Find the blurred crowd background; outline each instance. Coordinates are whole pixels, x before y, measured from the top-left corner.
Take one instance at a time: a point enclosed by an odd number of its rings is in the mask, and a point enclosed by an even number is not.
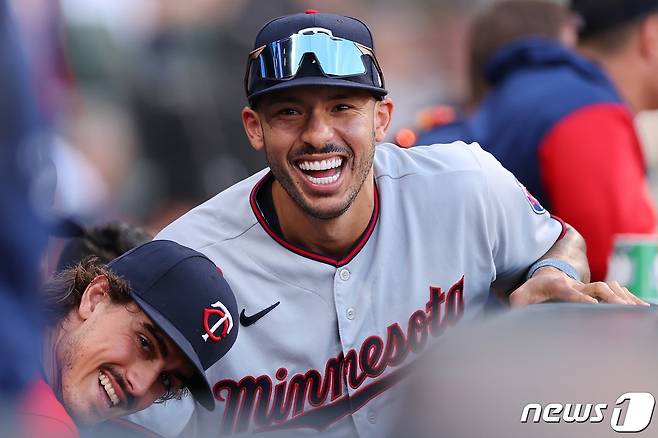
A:
[[[468,26],[475,12],[493,0],[410,0],[403,3],[391,0],[328,1],[290,0],[139,0],[11,0],[10,4],[26,44],[39,103],[46,113],[52,136],[52,152],[57,173],[56,210],[89,224],[119,219],[146,227],[153,233],[188,209],[264,166],[264,157],[251,149],[243,133],[239,111],[246,103],[242,84],[246,57],[258,28],[270,18],[310,8],[359,17],[371,25],[390,94],[397,105],[390,140],[403,128],[417,126],[423,109],[445,103],[444,117],[450,119],[452,108],[459,108],[468,99],[466,41]],[[656,142],[657,127],[647,118],[643,131]]]
[[[188,209],[264,166],[264,157],[251,149],[244,136],[239,113],[246,102],[242,85],[246,54],[259,27],[270,18],[310,8],[360,17],[372,26],[379,58],[386,75],[387,86],[397,106],[390,141],[405,127],[417,127],[424,108],[446,105],[438,115],[450,120],[452,108],[461,108],[469,98],[466,49],[468,25],[477,11],[495,0],[410,0],[403,3],[392,0],[327,0],[323,1],[295,0],[139,0],[11,0],[11,6],[25,41],[41,107],[45,110],[53,133],[52,152],[57,173],[55,209],[88,224],[120,219],[146,227],[153,233]],[[642,114],[637,118],[651,168],[658,166],[658,115]]]

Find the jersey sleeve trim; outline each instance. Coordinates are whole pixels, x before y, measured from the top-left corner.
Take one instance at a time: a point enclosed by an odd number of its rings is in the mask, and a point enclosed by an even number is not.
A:
[[[376,180],[374,183],[374,206],[372,215],[366,229],[353,248],[343,259],[336,259],[320,255],[298,247],[285,240],[272,229],[268,224],[256,201],[256,195],[258,191],[267,180],[274,177],[269,171],[264,177],[255,184],[250,194],[249,201],[253,212],[258,222],[267,234],[276,242],[288,250],[306,258],[331,265],[337,267],[342,266],[350,262],[360,251],[368,241],[374,230],[379,217],[380,207],[380,200]]]
[[[557,221],[561,224],[562,228],[562,230],[560,234],[556,240],[557,241],[561,240],[566,234],[567,232],[567,225],[565,221],[559,217],[552,214],[551,213],[551,218]]]

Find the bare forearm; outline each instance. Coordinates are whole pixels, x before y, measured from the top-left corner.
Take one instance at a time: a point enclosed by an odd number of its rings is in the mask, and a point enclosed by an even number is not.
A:
[[[610,303],[648,306],[648,304],[633,295],[625,288],[613,281],[608,283],[600,282],[590,283],[590,273],[586,253],[586,245],[582,236],[573,228],[567,225],[567,231],[562,239],[558,240],[541,259],[559,259],[569,264],[579,272],[581,281],[576,280],[570,275],[552,265],[544,266],[534,271],[533,275],[510,295],[509,302],[512,307],[520,307],[552,300],[573,302],[590,303],[594,304],[603,301]]]
[[[586,244],[582,236],[574,228],[567,224],[567,231],[563,238],[557,241],[540,259],[555,258],[560,259],[568,263],[578,271],[581,277],[581,282],[588,283],[590,280],[590,271],[586,253]]]

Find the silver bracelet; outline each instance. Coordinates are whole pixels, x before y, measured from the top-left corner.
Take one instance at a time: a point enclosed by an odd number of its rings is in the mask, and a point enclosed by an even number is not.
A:
[[[526,278],[526,280],[530,279],[538,269],[549,266],[557,269],[561,271],[568,276],[577,281],[582,281],[579,272],[570,264],[560,259],[554,258],[548,258],[539,260],[532,265],[529,269]]]

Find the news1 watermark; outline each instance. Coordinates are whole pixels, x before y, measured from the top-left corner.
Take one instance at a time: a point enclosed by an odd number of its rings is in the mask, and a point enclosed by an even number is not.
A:
[[[601,423],[609,417],[610,426],[614,431],[622,433],[635,433],[640,432],[647,428],[652,420],[655,404],[655,398],[651,393],[643,392],[627,392],[618,397],[614,405],[609,408],[608,403],[549,403],[543,406],[538,403],[529,403],[523,408],[520,420],[521,423],[586,423]]]

